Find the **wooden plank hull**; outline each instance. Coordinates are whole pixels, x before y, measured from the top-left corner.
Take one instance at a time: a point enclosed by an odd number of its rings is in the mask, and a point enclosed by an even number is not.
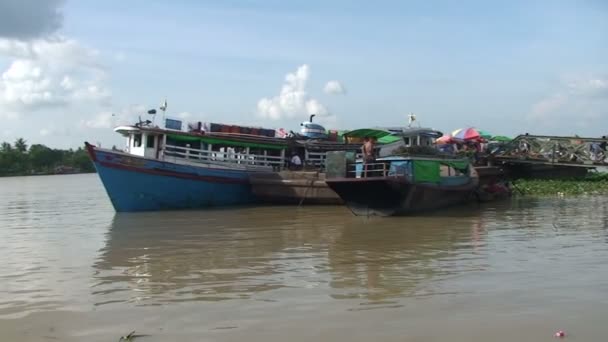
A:
[[[293,171],[286,171],[284,172],[272,172],[251,174],[249,179],[253,193],[257,201],[262,203],[280,205],[286,204],[327,205],[339,205],[344,204],[343,200],[325,183],[325,174],[317,172]]]
[[[477,178],[472,179],[468,184],[457,186],[445,186],[430,184],[412,184],[403,177],[385,177],[383,178],[372,178],[364,179],[343,178],[327,180],[327,184],[343,199],[345,203],[354,214],[360,216],[376,215],[381,216],[392,216],[405,215],[444,208],[467,202],[473,198],[473,194],[478,185]]]

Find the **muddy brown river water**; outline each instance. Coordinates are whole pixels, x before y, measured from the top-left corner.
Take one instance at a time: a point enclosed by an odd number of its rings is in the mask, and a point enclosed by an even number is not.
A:
[[[461,207],[415,217],[387,218],[354,217],[345,207],[266,207],[195,211],[115,214],[96,175],[72,175],[10,178],[0,178],[0,341],[114,341],[133,330],[142,335],[136,341],[484,341],[551,341],[556,330],[566,330],[568,341],[608,341],[608,197],[540,198],[516,198],[508,201]]]

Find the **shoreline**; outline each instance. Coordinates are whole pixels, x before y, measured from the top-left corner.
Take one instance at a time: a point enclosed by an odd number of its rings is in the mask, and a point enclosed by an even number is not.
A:
[[[54,176],[67,175],[88,174],[94,174],[97,172],[95,171],[83,171],[85,172],[80,172],[60,173],[45,173],[29,174],[25,174],[5,175],[0,175],[0,178],[25,177],[28,177],[33,176],[31,177],[40,176]]]

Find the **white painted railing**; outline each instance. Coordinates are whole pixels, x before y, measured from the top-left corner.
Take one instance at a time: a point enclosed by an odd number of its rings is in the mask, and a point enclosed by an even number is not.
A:
[[[229,164],[236,164],[241,165],[244,167],[252,166],[279,168],[283,168],[285,164],[285,159],[280,156],[274,156],[245,153],[239,153],[228,150],[229,151],[222,151],[204,150],[171,145],[166,145],[164,151],[163,156],[166,160],[168,156],[198,162]]]
[[[306,166],[322,169],[326,168],[325,167],[326,152],[312,152],[306,151],[305,154],[304,162]]]

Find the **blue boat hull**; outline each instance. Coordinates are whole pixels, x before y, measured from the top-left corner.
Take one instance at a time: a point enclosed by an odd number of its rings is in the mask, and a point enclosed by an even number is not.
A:
[[[185,165],[152,160],[112,151],[98,149],[90,144],[86,144],[87,149],[114,208],[118,212],[152,211],[161,210],[186,209],[251,204],[255,200],[249,183],[247,171],[209,168],[202,166]]]

